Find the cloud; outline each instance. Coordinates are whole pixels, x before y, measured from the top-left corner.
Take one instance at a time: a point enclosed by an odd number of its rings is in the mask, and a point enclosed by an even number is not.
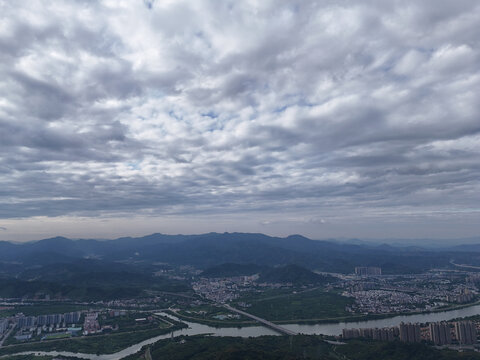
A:
[[[477,1],[384,2],[380,1],[279,1],[218,2],[206,1],[144,2],[91,2],[58,1],[53,5],[42,1],[1,3],[0,66],[0,219],[42,216],[121,216],[129,214],[190,216],[194,214],[270,214],[280,218],[301,212],[299,217],[313,219],[310,225],[326,226],[332,218],[359,218],[368,213],[379,222],[393,217],[408,218],[409,212],[436,215],[444,211],[457,214],[478,210],[480,134],[478,20],[480,5]]]

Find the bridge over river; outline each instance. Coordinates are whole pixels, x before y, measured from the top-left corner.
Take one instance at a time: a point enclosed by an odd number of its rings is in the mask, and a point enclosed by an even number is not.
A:
[[[237,309],[225,304],[224,307],[230,311],[243,315],[252,319],[259,322],[283,335],[298,335],[298,333],[285,328],[271,322],[267,320],[248,313]]]

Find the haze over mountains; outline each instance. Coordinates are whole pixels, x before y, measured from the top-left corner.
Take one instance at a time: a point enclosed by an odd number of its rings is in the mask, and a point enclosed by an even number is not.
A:
[[[311,240],[300,235],[293,235],[283,238],[251,233],[212,233],[196,235],[168,235],[156,233],[147,236],[135,238],[126,237],[113,240],[99,240],[87,239],[73,240],[62,237],[51,238],[38,241],[19,244],[8,242],[0,242],[0,260],[4,272],[15,273],[19,268],[23,269],[33,266],[43,266],[51,264],[93,260],[101,260],[107,264],[121,264],[150,265],[160,263],[176,265],[189,265],[202,269],[227,263],[240,264],[254,264],[260,266],[275,266],[297,264],[313,270],[351,273],[356,266],[380,266],[385,273],[408,273],[424,271],[431,268],[448,266],[451,260],[461,263],[474,264],[480,263],[479,255],[480,245],[471,244],[431,249],[410,246],[398,247],[390,245]]]

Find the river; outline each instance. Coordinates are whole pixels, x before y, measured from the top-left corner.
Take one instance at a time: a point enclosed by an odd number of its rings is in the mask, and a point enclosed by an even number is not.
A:
[[[443,321],[450,320],[461,317],[466,317],[480,314],[480,305],[473,305],[461,309],[432,313],[408,315],[401,315],[383,319],[354,322],[347,322],[309,325],[301,324],[284,324],[281,326],[296,332],[306,334],[340,335],[343,328],[367,328],[395,326],[403,322],[421,323]],[[191,335],[209,334],[216,336],[255,337],[265,335],[279,335],[276,332],[263,326],[255,326],[236,328],[229,327],[225,328],[219,327],[213,327],[202,324],[183,321],[190,327],[152,338],[131,346],[113,354],[98,355],[57,351],[46,352],[32,351],[19,353],[16,355],[23,354],[35,354],[55,356],[74,356],[80,358],[92,360],[117,360],[137,352],[144,346],[155,343],[159,340],[182,335],[193,336]],[[178,320],[170,315],[162,313],[160,314]]]

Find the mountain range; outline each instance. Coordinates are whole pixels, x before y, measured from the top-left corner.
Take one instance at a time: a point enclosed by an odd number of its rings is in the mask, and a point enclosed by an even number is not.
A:
[[[457,263],[475,265],[480,264],[480,245],[470,244],[446,248],[430,249],[413,246],[401,247],[384,244],[357,243],[312,240],[300,235],[293,235],[283,238],[254,233],[211,233],[196,235],[168,235],[158,233],[135,238],[127,237],[110,240],[81,239],[77,240],[59,237],[18,244],[4,241],[0,242],[0,273],[15,273],[40,266],[61,263],[70,263],[83,259],[98,260],[110,264],[126,264],[138,266],[150,266],[156,263],[167,263],[173,265],[189,265],[202,269],[226,263],[253,264],[260,266],[273,266],[297,264],[313,270],[347,273],[353,272],[356,266],[380,266],[386,274],[421,272],[434,267],[448,267],[453,259]]]

